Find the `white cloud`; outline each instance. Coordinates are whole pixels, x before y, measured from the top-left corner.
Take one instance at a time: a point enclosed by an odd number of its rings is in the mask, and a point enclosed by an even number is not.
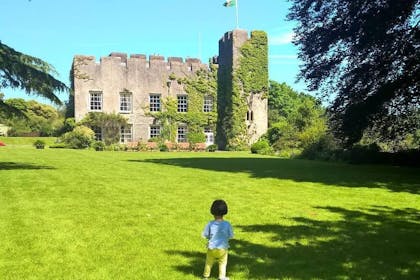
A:
[[[272,45],[281,45],[290,44],[292,41],[295,35],[294,32],[289,32],[287,33],[282,34],[275,36],[269,36],[269,44]]]

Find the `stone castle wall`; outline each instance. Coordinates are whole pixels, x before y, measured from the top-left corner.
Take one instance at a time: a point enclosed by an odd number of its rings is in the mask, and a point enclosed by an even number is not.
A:
[[[153,124],[154,118],[145,115],[148,110],[150,94],[159,94],[162,100],[170,96],[175,97],[180,94],[186,94],[182,86],[175,81],[171,81],[169,78],[171,74],[179,78],[190,76],[199,69],[208,69],[208,65],[204,64],[198,59],[188,58],[184,60],[178,57],[170,57],[166,60],[161,56],[157,56],[153,55],[147,60],[145,55],[137,54],[128,56],[122,53],[112,53],[107,57],[102,57],[99,63],[95,61],[95,57],[91,56],[75,56],[73,61],[74,81],[75,117],[76,121],[80,121],[90,110],[89,95],[91,91],[101,91],[103,95],[103,107],[102,112],[111,113],[119,113],[120,97],[120,92],[129,91],[132,95],[132,103],[133,109],[131,113],[123,113],[128,119],[128,123],[133,125],[133,141],[149,140],[149,127]]]

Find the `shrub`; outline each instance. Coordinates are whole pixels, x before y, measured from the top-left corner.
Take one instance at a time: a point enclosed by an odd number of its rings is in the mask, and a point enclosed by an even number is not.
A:
[[[360,164],[366,164],[379,163],[383,162],[384,163],[387,161],[385,153],[380,153],[380,147],[375,143],[367,145],[356,144],[350,149],[344,152],[343,159],[351,163]]]
[[[215,152],[217,149],[217,145],[213,144],[211,145],[209,145],[206,149],[206,151],[211,152]]]
[[[321,160],[336,160],[341,157],[341,153],[338,142],[334,138],[331,134],[325,134],[319,138],[316,142],[314,142],[306,147],[302,152],[300,156],[302,158],[314,160],[316,159]]]
[[[83,149],[89,147],[90,145],[94,140],[94,132],[89,128],[85,126],[77,126],[70,132],[65,133],[62,138],[62,140],[67,146],[67,147],[75,149]]]
[[[205,151],[206,149],[206,143],[194,143],[196,144],[192,144],[191,143],[190,148],[191,151],[191,147],[193,151]]]
[[[95,141],[95,143],[94,141],[92,145],[91,145],[94,150],[97,151],[101,151],[105,150],[105,146],[104,142],[100,141]]]
[[[272,148],[270,147],[269,142],[265,139],[261,139],[251,145],[251,152],[255,154],[272,154],[273,152]]]
[[[127,146],[123,144],[113,144],[106,146],[105,150],[110,151],[125,151],[127,150]]]
[[[36,140],[33,144],[36,148],[37,149],[44,149],[45,145],[45,142],[41,140],[37,139],[39,140]]]
[[[147,144],[143,142],[139,141],[137,144],[137,150],[140,151],[147,151],[148,147],[147,149]]]
[[[158,143],[156,142],[147,142],[146,144],[146,148],[151,151],[158,150],[159,148]]]
[[[162,143],[162,144],[159,145],[159,151],[164,152],[168,152],[169,150],[168,146]]]

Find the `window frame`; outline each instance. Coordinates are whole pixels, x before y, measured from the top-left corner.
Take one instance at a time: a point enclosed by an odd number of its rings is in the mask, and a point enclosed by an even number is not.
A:
[[[120,100],[119,104],[120,104],[119,112],[122,113],[132,113],[133,107],[133,96],[131,92],[120,92]],[[127,110],[125,110],[121,107],[123,107],[123,101],[124,103],[123,97],[127,98],[128,96],[128,103],[126,99],[125,102],[128,104],[125,104],[127,108]]]
[[[102,91],[98,91],[92,90],[90,91],[89,92],[89,111],[94,112],[102,112],[103,108],[103,93]]]
[[[188,112],[188,96],[184,94],[180,95],[177,95],[177,112],[184,113]]]
[[[203,112],[207,112],[205,113],[211,112],[213,111],[214,101],[214,100],[213,96],[209,95],[205,95],[203,99]]]
[[[205,141],[206,145],[211,145],[215,143],[214,133],[212,128],[210,127],[205,127],[203,131],[203,132],[205,136]]]
[[[96,127],[92,127],[92,131],[96,134],[94,135],[95,141],[103,141],[103,131],[101,127],[95,126]]]
[[[161,135],[161,126],[159,125],[150,125],[149,132],[149,138],[151,139],[155,138],[159,138]],[[156,129],[158,130],[158,134],[154,133],[151,132]]]
[[[180,124],[182,125],[178,125],[177,130],[177,143],[184,143],[188,142],[187,136],[188,132],[188,128],[187,125]],[[181,132],[180,134],[180,130],[183,130],[182,134]],[[182,138],[179,136],[183,135],[183,137]]]
[[[132,124],[128,124],[128,125],[120,127],[120,143],[125,143],[132,142],[133,140],[133,126]],[[127,129],[129,129],[128,133],[127,130]],[[129,137],[126,136],[128,135]]]
[[[161,101],[161,94],[160,94],[153,93],[149,94],[149,111],[152,112],[159,112],[162,110]],[[157,100],[158,102],[155,101]]]

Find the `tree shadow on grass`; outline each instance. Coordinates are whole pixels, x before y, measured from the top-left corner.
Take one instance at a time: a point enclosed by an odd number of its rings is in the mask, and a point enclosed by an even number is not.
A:
[[[420,193],[420,170],[415,168],[403,168],[386,166],[351,165],[347,164],[301,160],[293,160],[277,158],[232,158],[199,157],[195,158],[173,158],[161,159],[129,160],[136,162],[142,162],[176,166],[188,168],[194,168],[224,172],[236,172],[247,173],[254,178],[268,178],[289,179],[298,182],[313,182],[331,185],[338,185],[352,187],[385,188],[392,191],[401,192],[408,192],[416,194]]]
[[[418,210],[409,208],[401,209],[393,209],[386,207],[373,207],[368,209],[352,210],[336,207],[319,207],[319,210],[334,212],[342,217],[339,221],[318,221],[300,217],[291,219],[294,225],[288,226],[276,224],[248,225],[236,226],[237,229],[250,235],[262,237],[267,239],[263,244],[251,242],[247,240],[232,240],[228,268],[231,275],[244,275],[243,279],[383,279],[420,279],[420,214]],[[201,275],[204,262],[204,253],[181,251],[167,251],[171,255],[176,254],[181,255],[189,260],[189,265],[177,266],[176,269],[186,274]]]
[[[0,170],[30,170],[49,169],[56,169],[53,167],[42,165],[36,165],[31,163],[11,162],[0,162]]]

